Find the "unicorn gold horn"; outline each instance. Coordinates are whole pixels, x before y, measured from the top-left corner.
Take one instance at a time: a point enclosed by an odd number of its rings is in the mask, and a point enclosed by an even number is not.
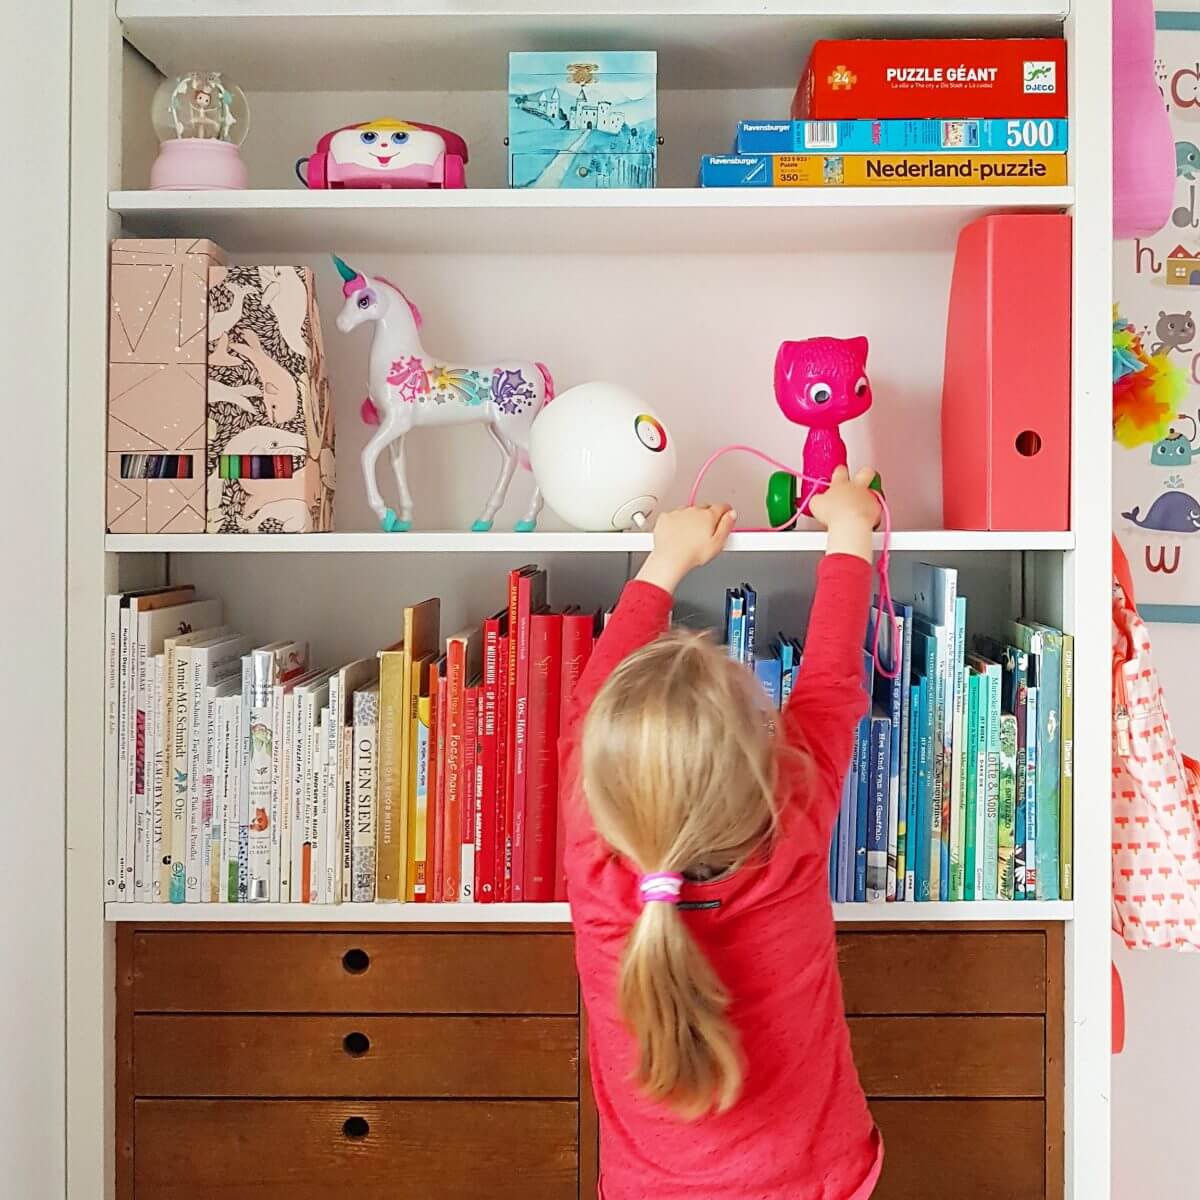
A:
[[[334,254],[332,258],[335,266],[344,282],[349,283],[357,279],[359,273],[350,267],[346,262]]]

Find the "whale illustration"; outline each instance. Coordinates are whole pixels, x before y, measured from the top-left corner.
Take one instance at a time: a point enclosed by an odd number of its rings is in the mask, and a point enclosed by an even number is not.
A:
[[[1168,491],[1154,500],[1144,518],[1140,517],[1140,505],[1129,510],[1121,515],[1141,528],[1176,533],[1200,532],[1200,502],[1185,491]]]

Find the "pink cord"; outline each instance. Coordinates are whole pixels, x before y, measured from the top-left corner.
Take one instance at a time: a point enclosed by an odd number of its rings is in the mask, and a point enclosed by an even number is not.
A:
[[[813,490],[798,504],[798,510],[804,507],[821,485],[828,486],[831,480],[809,477],[792,467],[753,447],[743,444],[731,444],[718,449],[702,464],[688,497],[688,506],[694,506],[702,479],[715,462],[727,453],[738,451],[750,454],[779,470],[788,472],[804,483],[813,485]],[[890,509],[881,493],[874,494],[882,511],[882,545],[876,566],[879,577],[879,595],[881,607],[886,611],[895,629],[895,612],[889,584],[889,559],[891,536],[891,522]],[[898,664],[885,665],[880,653],[880,633],[882,622],[876,619],[873,637],[872,654],[877,669],[884,678],[891,680],[897,678]],[[797,519],[794,515],[785,525],[774,527],[734,527],[743,532],[775,532],[790,529]]]

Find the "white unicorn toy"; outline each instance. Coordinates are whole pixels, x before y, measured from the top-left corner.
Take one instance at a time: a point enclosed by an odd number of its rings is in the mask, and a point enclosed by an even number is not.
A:
[[[363,449],[362,465],[369,502],[385,532],[403,532],[412,528],[413,500],[406,478],[405,437],[416,426],[442,427],[477,422],[484,423],[502,455],[500,474],[484,508],[471,529],[487,532],[505,499],[518,463],[529,470],[528,446],[532,421],[555,394],[548,368],[537,362],[512,360],[471,367],[445,363],[427,354],[418,336],[422,322],[420,311],[399,288],[385,279],[357,272],[336,256],[333,260],[343,281],[344,305],[335,322],[343,334],[370,320],[376,324],[368,364],[368,397],[361,408],[364,421],[379,427]],[[399,513],[385,505],[376,481],[376,465],[383,448],[389,447],[399,495]],[[533,531],[544,503],[536,479],[531,501],[523,517],[514,525],[517,532]]]

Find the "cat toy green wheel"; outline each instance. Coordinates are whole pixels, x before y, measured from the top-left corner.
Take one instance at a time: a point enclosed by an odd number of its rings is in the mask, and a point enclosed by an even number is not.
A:
[[[776,471],[770,476],[766,496],[766,510],[769,525],[773,528],[779,528],[789,524],[795,519],[797,496],[797,480],[795,475],[785,471]]]
[[[776,471],[770,476],[766,496],[766,507],[768,522],[773,529],[785,528],[794,521],[797,510],[797,477],[786,471]],[[869,485],[870,489],[883,496],[882,478],[877,471]]]

